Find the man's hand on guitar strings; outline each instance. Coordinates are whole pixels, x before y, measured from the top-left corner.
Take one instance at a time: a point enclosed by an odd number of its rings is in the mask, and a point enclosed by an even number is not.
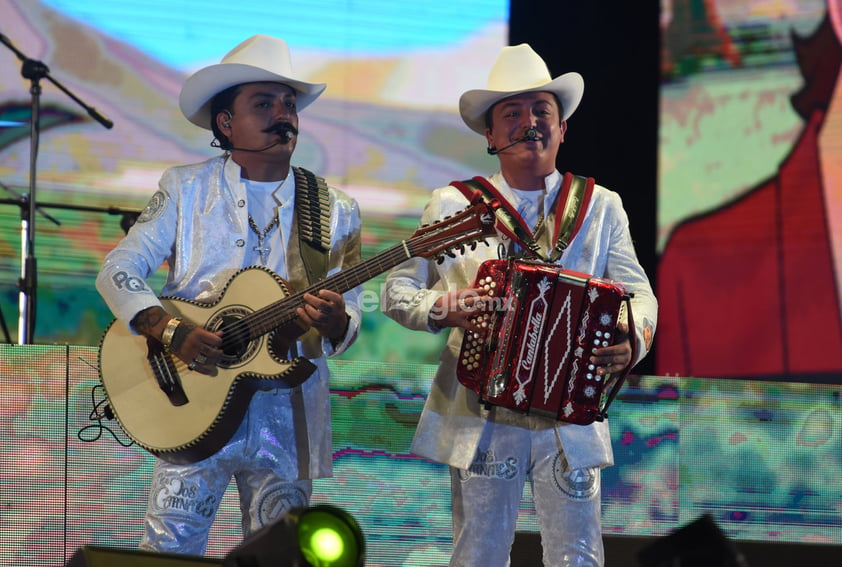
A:
[[[624,322],[619,322],[616,327],[614,344],[610,346],[593,349],[592,355],[589,361],[597,366],[597,374],[604,375],[623,371],[632,362],[631,358],[632,350],[630,341],[628,324]]]
[[[222,343],[222,331],[212,332],[205,329],[188,321],[182,321],[176,328],[169,348],[171,352],[175,354],[188,365],[188,369],[210,375],[223,353],[221,349]]]
[[[344,297],[340,294],[330,290],[324,289],[319,291],[317,296],[306,292],[303,296],[304,303],[303,307],[297,308],[296,312],[302,322],[308,327],[313,327],[323,336],[336,342],[340,341],[344,337],[347,330],[350,318],[346,311]]]

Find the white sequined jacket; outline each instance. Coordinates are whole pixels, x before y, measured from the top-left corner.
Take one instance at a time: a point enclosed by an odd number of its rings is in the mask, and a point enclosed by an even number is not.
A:
[[[127,324],[141,310],[162,304],[146,280],[165,262],[168,268],[166,283],[159,294],[212,303],[220,296],[228,282],[237,271],[250,265],[252,257],[246,245],[249,238],[247,195],[240,177],[240,168],[229,156],[219,156],[197,164],[173,167],[164,172],[156,192],[132,229],[107,256],[96,283],[98,290],[116,317]],[[298,339],[298,349],[317,366],[318,370],[302,386],[311,459],[309,478],[329,476],[332,472],[328,372],[325,357],[342,353],[355,340],[360,324],[360,287],[344,293],[350,323],[344,340],[335,346],[312,330]],[[330,193],[330,222],[331,244],[328,266],[328,276],[359,262],[361,251],[361,220],[357,202],[332,187]],[[284,274],[294,290],[308,287],[303,263],[297,261],[284,266],[266,266],[280,274]],[[297,238],[287,238],[286,258],[299,258]],[[294,178],[291,172],[287,183]]]

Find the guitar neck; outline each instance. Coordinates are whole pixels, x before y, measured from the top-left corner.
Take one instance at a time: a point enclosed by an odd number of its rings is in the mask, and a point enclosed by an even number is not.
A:
[[[304,290],[299,291],[256,311],[245,318],[248,323],[249,334],[251,339],[258,337],[280,326],[297,318],[296,309],[304,305],[303,296],[308,293],[315,294],[319,291],[325,289],[342,294],[381,274],[405,260],[414,256],[407,241],[402,241],[397,244],[364,261],[317,282]]]
[[[411,237],[396,244],[370,258],[311,285],[306,289],[296,292],[250,314],[235,322],[236,332],[231,334],[239,338],[244,337],[252,340],[294,320],[297,316],[296,310],[304,305],[304,294],[314,294],[324,289],[342,294],[383,273],[404,261],[417,256],[432,258],[444,252],[453,255],[449,250],[468,242],[473,242],[495,233],[493,212],[489,206],[480,201],[472,202],[471,206],[436,223],[419,228]]]

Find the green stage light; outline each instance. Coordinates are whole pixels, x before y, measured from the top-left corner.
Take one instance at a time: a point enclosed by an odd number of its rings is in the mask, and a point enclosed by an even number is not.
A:
[[[298,517],[298,541],[301,552],[307,562],[314,567],[355,567],[364,565],[364,540],[362,532],[354,519],[341,509],[328,505],[319,505],[303,510]]]
[[[310,507],[292,509],[277,522],[261,529],[227,554],[222,567],[363,567],[365,559],[365,545],[362,531],[353,516],[341,509],[332,505],[323,504]]]
[[[319,528],[311,533],[309,539],[299,534],[301,547],[310,551],[309,555],[331,562],[335,562],[338,558],[342,557],[345,551],[345,546],[341,536],[334,528]]]

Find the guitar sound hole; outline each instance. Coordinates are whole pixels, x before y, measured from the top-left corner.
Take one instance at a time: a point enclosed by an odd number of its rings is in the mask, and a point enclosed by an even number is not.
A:
[[[241,365],[246,360],[250,359],[257,351],[259,346],[258,341],[250,340],[250,333],[246,325],[239,322],[246,313],[230,312],[216,317],[208,328],[215,331],[223,330],[223,342],[222,347],[223,355],[218,363],[220,367],[228,368]]]
[[[226,331],[230,330],[231,324],[237,320],[237,318],[228,316],[223,318],[222,331],[223,329],[223,351],[225,356],[238,358],[242,356],[246,350],[249,342],[243,339],[248,337],[240,337]]]

